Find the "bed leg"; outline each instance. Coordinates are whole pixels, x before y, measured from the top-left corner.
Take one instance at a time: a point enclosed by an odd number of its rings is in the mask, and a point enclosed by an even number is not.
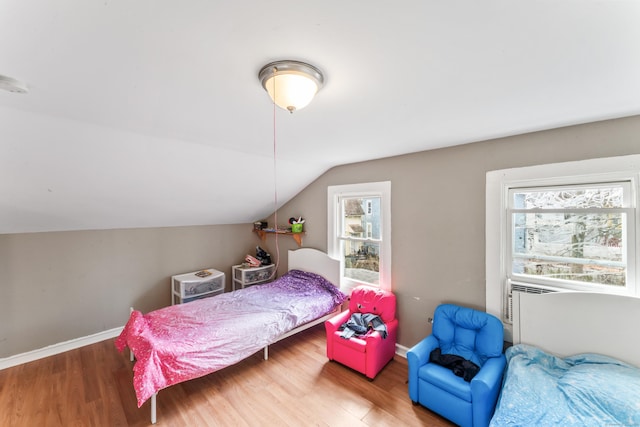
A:
[[[154,393],[151,397],[151,424],[156,424],[157,419],[156,412],[156,399],[157,393]]]
[[[264,360],[268,360],[268,346],[265,346],[264,351],[264,357],[263,355]]]

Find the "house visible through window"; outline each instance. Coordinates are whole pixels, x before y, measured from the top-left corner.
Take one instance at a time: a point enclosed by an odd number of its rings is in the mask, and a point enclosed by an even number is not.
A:
[[[390,182],[334,186],[328,188],[329,222],[328,242],[329,254],[341,260],[341,286],[347,290],[359,284],[367,284],[390,290]]]
[[[505,334],[508,341],[512,316],[512,296],[514,291],[539,293],[563,291],[586,291],[640,296],[640,274],[637,267],[636,247],[640,239],[640,218],[636,209],[640,192],[640,155],[606,158],[492,171],[487,173],[486,214],[486,311],[499,317],[506,323]]]
[[[627,257],[629,245],[629,235],[633,236],[633,221],[628,221],[630,213],[631,187],[628,182],[596,183],[570,186],[515,188],[509,190],[510,250],[510,279],[567,288],[591,290],[606,287],[624,289],[627,283]]]

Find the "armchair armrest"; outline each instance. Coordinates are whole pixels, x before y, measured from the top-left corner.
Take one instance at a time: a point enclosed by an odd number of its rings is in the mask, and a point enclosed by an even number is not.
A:
[[[329,360],[334,360],[334,342],[333,337],[336,331],[338,331],[341,325],[347,321],[351,317],[351,312],[348,310],[341,312],[329,319],[324,322],[326,333],[327,338],[326,347],[326,353]]]
[[[471,380],[471,384],[474,425],[483,426],[487,426],[493,415],[498,397],[502,384],[502,379],[507,360],[503,354],[498,357],[488,359],[475,377]]]
[[[341,312],[335,316],[325,321],[325,326],[328,333],[332,333],[338,330],[341,325],[348,321],[352,313],[348,310]]]
[[[418,366],[421,366],[429,362],[430,353],[439,346],[437,339],[432,335],[430,335],[412,347],[407,353],[407,359],[410,365],[412,363]]]
[[[410,399],[414,402],[418,402],[418,371],[420,367],[429,362],[430,353],[439,346],[438,340],[432,335],[430,335],[418,343],[407,352],[408,370],[408,382]]]

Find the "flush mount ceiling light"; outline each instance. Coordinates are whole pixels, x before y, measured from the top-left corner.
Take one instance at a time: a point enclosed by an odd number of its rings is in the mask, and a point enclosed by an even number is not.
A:
[[[8,91],[14,93],[27,93],[28,91],[26,84],[10,77],[5,76],[0,74],[0,89]]]
[[[309,64],[302,62],[290,60],[274,61],[266,65],[259,71],[259,79],[275,104],[280,107],[292,113],[307,106],[324,83],[324,78],[320,70]]]

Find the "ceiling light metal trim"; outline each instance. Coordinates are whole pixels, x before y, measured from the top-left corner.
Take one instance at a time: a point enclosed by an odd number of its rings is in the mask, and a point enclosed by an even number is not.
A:
[[[0,75],[0,89],[14,93],[19,93],[24,94],[28,93],[28,88],[26,84],[10,77],[2,75]]]
[[[272,99],[278,106],[291,112],[305,107],[312,100],[314,95],[324,86],[324,77],[321,71],[316,67],[310,64],[304,62],[292,60],[281,60],[272,62],[262,67],[258,75],[260,81],[263,87],[269,94]],[[306,94],[307,102],[300,105],[288,105],[287,100],[279,100],[273,90],[286,90],[286,85],[281,85],[281,87],[276,89],[268,83],[273,78],[286,78],[292,76],[304,77],[315,85],[315,90],[311,93]],[[281,98],[290,98],[284,96]]]

